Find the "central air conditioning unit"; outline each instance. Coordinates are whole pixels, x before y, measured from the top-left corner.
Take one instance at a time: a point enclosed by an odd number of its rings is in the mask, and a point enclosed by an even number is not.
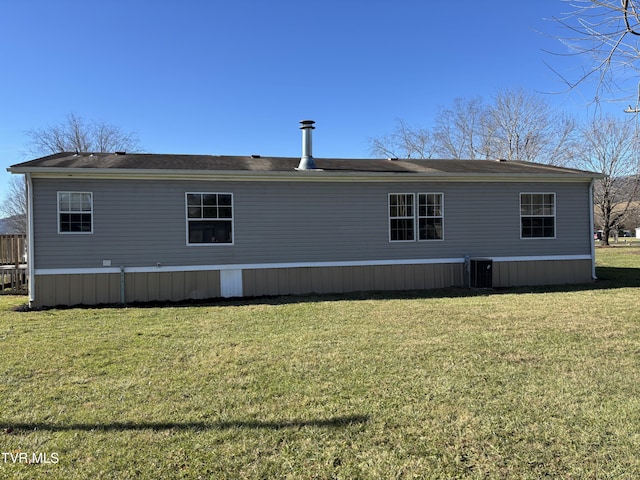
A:
[[[469,276],[470,280],[469,282],[470,288],[493,288],[493,260],[486,258],[471,258],[469,261]]]

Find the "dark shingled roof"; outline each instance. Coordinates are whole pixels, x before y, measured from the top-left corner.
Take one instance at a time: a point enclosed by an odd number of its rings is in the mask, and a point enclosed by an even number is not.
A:
[[[246,156],[179,155],[170,154],[84,153],[72,153],[64,152],[13,165],[9,170],[15,173],[77,169],[102,169],[138,172],[148,171],[215,172],[294,172],[301,158]],[[358,159],[331,159],[313,158],[317,168],[325,172],[360,173],[414,174],[488,175],[560,175],[599,176],[591,172],[520,161],[426,159],[422,160]]]

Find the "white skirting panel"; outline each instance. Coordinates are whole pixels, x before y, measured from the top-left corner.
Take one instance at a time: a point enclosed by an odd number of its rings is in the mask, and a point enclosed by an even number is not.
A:
[[[243,297],[243,281],[242,270],[238,269],[231,270],[220,270],[220,290],[221,296],[225,298],[236,297]]]

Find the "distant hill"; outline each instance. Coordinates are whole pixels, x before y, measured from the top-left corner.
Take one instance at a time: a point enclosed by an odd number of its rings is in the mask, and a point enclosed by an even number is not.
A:
[[[17,229],[11,225],[13,224],[11,217],[9,218],[4,218],[0,219],[0,234],[12,234],[23,233],[15,230]]]

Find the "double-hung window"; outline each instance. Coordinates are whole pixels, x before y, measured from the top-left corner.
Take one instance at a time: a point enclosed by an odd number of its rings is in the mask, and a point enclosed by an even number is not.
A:
[[[414,202],[414,194],[410,193],[408,194],[389,194],[389,207],[390,241],[415,241],[415,225]]]
[[[439,240],[443,239],[443,194],[439,193],[422,193],[418,195],[418,222],[419,240]]]
[[[389,195],[389,241],[413,241],[442,240],[444,215],[442,193],[394,193]]]
[[[555,220],[556,202],[555,193],[520,193],[521,238],[555,238]]]
[[[186,194],[187,245],[226,244],[233,244],[233,195],[229,193],[187,193]]]
[[[59,234],[89,234],[93,233],[93,201],[92,192],[67,192],[57,192],[58,229]]]

